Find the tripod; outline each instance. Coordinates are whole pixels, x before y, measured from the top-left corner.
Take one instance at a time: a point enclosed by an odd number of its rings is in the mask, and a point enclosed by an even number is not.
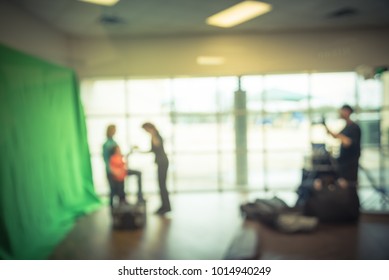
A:
[[[378,186],[375,181],[373,177],[369,171],[359,164],[359,168],[366,176],[371,186],[380,196],[380,200],[382,208],[382,209],[386,209],[384,208],[389,205],[389,195],[387,189],[383,186]]]

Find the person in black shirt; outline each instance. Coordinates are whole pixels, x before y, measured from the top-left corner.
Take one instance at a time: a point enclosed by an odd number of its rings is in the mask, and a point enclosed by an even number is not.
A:
[[[161,207],[156,211],[156,215],[157,214],[163,215],[168,212],[171,211],[171,207],[170,203],[169,196],[166,184],[168,167],[169,165],[169,161],[164,149],[163,140],[158,131],[154,125],[150,123],[144,123],[142,126],[143,129],[150,134],[151,138],[151,150],[155,155],[155,163],[157,164],[158,174],[158,182],[160,191],[161,203]]]
[[[313,173],[314,176],[308,173],[305,177],[303,171],[303,181],[297,192],[299,196],[296,205],[296,209],[301,209],[305,215],[318,217],[322,221],[351,222],[358,221],[360,210],[360,203],[357,190],[358,184],[358,176],[359,160],[361,152],[361,130],[358,124],[352,121],[350,117],[354,110],[349,105],[345,105],[340,108],[339,113],[340,117],[345,120],[346,126],[338,133],[333,132],[323,123],[328,133],[333,137],[340,140],[340,154],[330,172],[318,172],[322,174]]]
[[[339,156],[337,159],[339,176],[345,179],[348,183],[356,186],[358,179],[358,172],[359,160],[361,152],[361,130],[358,124],[352,121],[350,117],[354,110],[348,105],[341,106],[340,112],[340,117],[346,121],[346,125],[343,130],[338,133],[335,133],[331,131],[326,127],[328,133],[335,138],[339,139],[341,141],[340,152]]]

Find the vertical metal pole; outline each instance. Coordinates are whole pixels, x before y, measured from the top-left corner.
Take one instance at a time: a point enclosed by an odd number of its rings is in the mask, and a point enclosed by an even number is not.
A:
[[[308,112],[309,126],[309,135],[308,142],[309,140],[308,146],[311,146],[312,141],[313,143],[313,138],[312,133],[313,135],[312,128],[313,117],[312,106],[312,73],[309,73],[308,78],[308,109],[307,114]]]
[[[247,186],[248,177],[247,166],[247,121],[246,98],[246,92],[241,89],[241,77],[238,77],[238,89],[235,93],[235,100],[234,104],[235,110],[235,135],[236,157],[236,182],[239,187]]]
[[[382,105],[384,102],[384,89],[383,80],[381,76],[379,76],[379,82],[380,90],[382,95],[381,104],[379,111],[379,139],[378,137],[379,145],[379,185],[380,189],[381,189],[385,188],[386,184],[385,183],[385,160],[384,156],[385,150],[383,147],[382,142],[382,126],[383,114],[382,110],[383,106]],[[381,202],[384,203],[384,201]]]
[[[131,97],[130,96],[131,92],[128,90],[127,83],[130,82],[130,78],[129,77],[125,77],[123,83],[124,81],[124,91],[125,99],[124,97],[125,103],[125,122],[126,126],[125,130],[126,136],[126,142],[128,146],[129,149],[131,149],[130,144],[130,122],[131,114],[130,110],[129,105],[131,101]],[[127,160],[129,160],[129,157],[127,157]]]
[[[222,173],[223,168],[222,163],[223,165],[222,150],[221,146],[222,140],[222,123],[221,96],[219,88],[220,78],[220,77],[217,77],[215,81],[216,83],[216,94],[215,98],[216,106],[216,110],[215,115],[216,113],[217,137],[217,180],[218,190],[219,192],[223,191],[223,185],[222,187],[223,182]]]
[[[264,189],[266,193],[269,190],[268,185],[268,148],[266,138],[266,132],[267,134],[264,123],[262,120],[262,140],[263,144],[262,146],[263,160]],[[263,121],[264,119],[265,121],[266,113],[266,97],[267,93],[266,82],[266,76],[262,76],[264,87],[263,91],[261,95],[262,106],[261,117]]]
[[[170,110],[169,114],[171,119],[170,120],[172,124],[171,137],[171,143],[172,147],[171,152],[171,166],[175,167],[172,172],[170,167],[170,173],[172,177],[173,192],[176,193],[178,192],[177,187],[177,179],[176,158],[176,141],[175,137],[176,125],[176,111],[175,104],[174,85],[174,81],[175,81],[173,77],[172,76],[169,80],[169,88]]]

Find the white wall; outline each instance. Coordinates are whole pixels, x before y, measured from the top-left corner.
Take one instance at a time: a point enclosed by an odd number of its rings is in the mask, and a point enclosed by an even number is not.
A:
[[[29,54],[33,55],[60,65],[69,66],[68,51],[68,38],[63,34],[25,12],[17,8],[5,1],[0,1],[0,43],[9,47],[14,48]]]
[[[82,77],[103,77],[127,75],[132,76],[140,76],[215,75],[234,75],[287,72],[314,71],[352,71],[359,65],[364,64],[374,66],[389,64],[389,53],[387,49],[389,45],[389,30],[375,29],[377,30],[362,30],[330,32],[312,32],[247,35],[214,36],[143,39],[112,39],[108,37],[104,39],[79,39],[73,38],[70,45],[71,55],[74,59],[74,66]],[[200,55],[224,56],[227,61],[223,66],[201,66],[196,64],[196,57]]]

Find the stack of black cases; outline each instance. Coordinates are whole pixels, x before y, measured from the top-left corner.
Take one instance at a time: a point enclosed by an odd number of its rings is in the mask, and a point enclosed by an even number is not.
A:
[[[123,230],[132,230],[139,229],[144,227],[146,223],[146,203],[144,200],[140,200],[135,204],[122,204],[112,209],[112,221],[114,229]]]

